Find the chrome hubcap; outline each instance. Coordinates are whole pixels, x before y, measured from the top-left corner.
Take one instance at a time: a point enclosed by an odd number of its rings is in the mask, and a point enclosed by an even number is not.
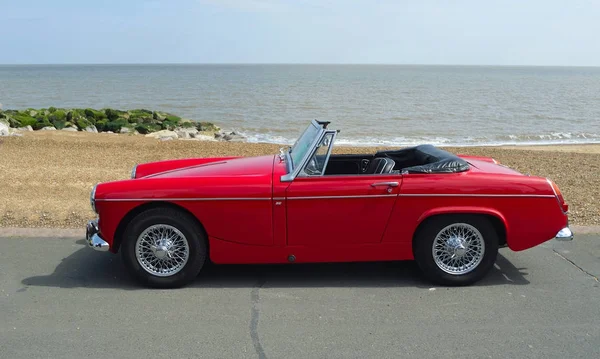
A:
[[[482,261],[485,251],[485,243],[481,234],[475,227],[465,223],[456,223],[443,228],[437,235],[433,242],[432,253],[436,265],[442,270],[447,273],[455,275],[460,275],[468,273],[474,270]]]
[[[183,233],[176,228],[170,225],[158,224],[149,227],[141,233],[137,240],[135,248],[136,256],[138,262],[144,270],[153,275],[164,277],[173,275],[179,272],[185,265],[189,258],[189,248],[188,243]]]

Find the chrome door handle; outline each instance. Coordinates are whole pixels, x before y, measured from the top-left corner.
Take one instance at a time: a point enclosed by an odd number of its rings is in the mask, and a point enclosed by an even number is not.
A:
[[[375,183],[372,183],[371,186],[373,187],[382,186],[397,187],[399,184],[399,182],[379,182]]]

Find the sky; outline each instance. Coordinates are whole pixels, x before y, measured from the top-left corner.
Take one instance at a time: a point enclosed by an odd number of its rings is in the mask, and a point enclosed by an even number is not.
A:
[[[456,0],[452,1],[428,0],[127,0],[0,0],[0,64],[147,63],[261,63],[412,64],[600,66],[600,0]]]

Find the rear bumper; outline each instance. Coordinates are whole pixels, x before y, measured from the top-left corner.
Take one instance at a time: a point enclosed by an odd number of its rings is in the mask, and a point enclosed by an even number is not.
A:
[[[86,231],[86,240],[89,246],[98,251],[109,251],[109,244],[100,237],[99,233],[98,224],[98,220],[91,220],[87,222]]]
[[[574,237],[572,232],[568,226],[562,229],[556,234],[555,239],[556,239],[560,241],[569,241],[573,240]]]

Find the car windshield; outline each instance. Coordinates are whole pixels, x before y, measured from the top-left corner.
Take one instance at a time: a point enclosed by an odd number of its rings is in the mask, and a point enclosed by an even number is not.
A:
[[[299,164],[306,154],[311,148],[312,143],[313,143],[320,132],[321,128],[317,126],[313,123],[311,123],[302,134],[294,144],[291,148],[289,153],[292,161],[292,168],[294,168]]]

